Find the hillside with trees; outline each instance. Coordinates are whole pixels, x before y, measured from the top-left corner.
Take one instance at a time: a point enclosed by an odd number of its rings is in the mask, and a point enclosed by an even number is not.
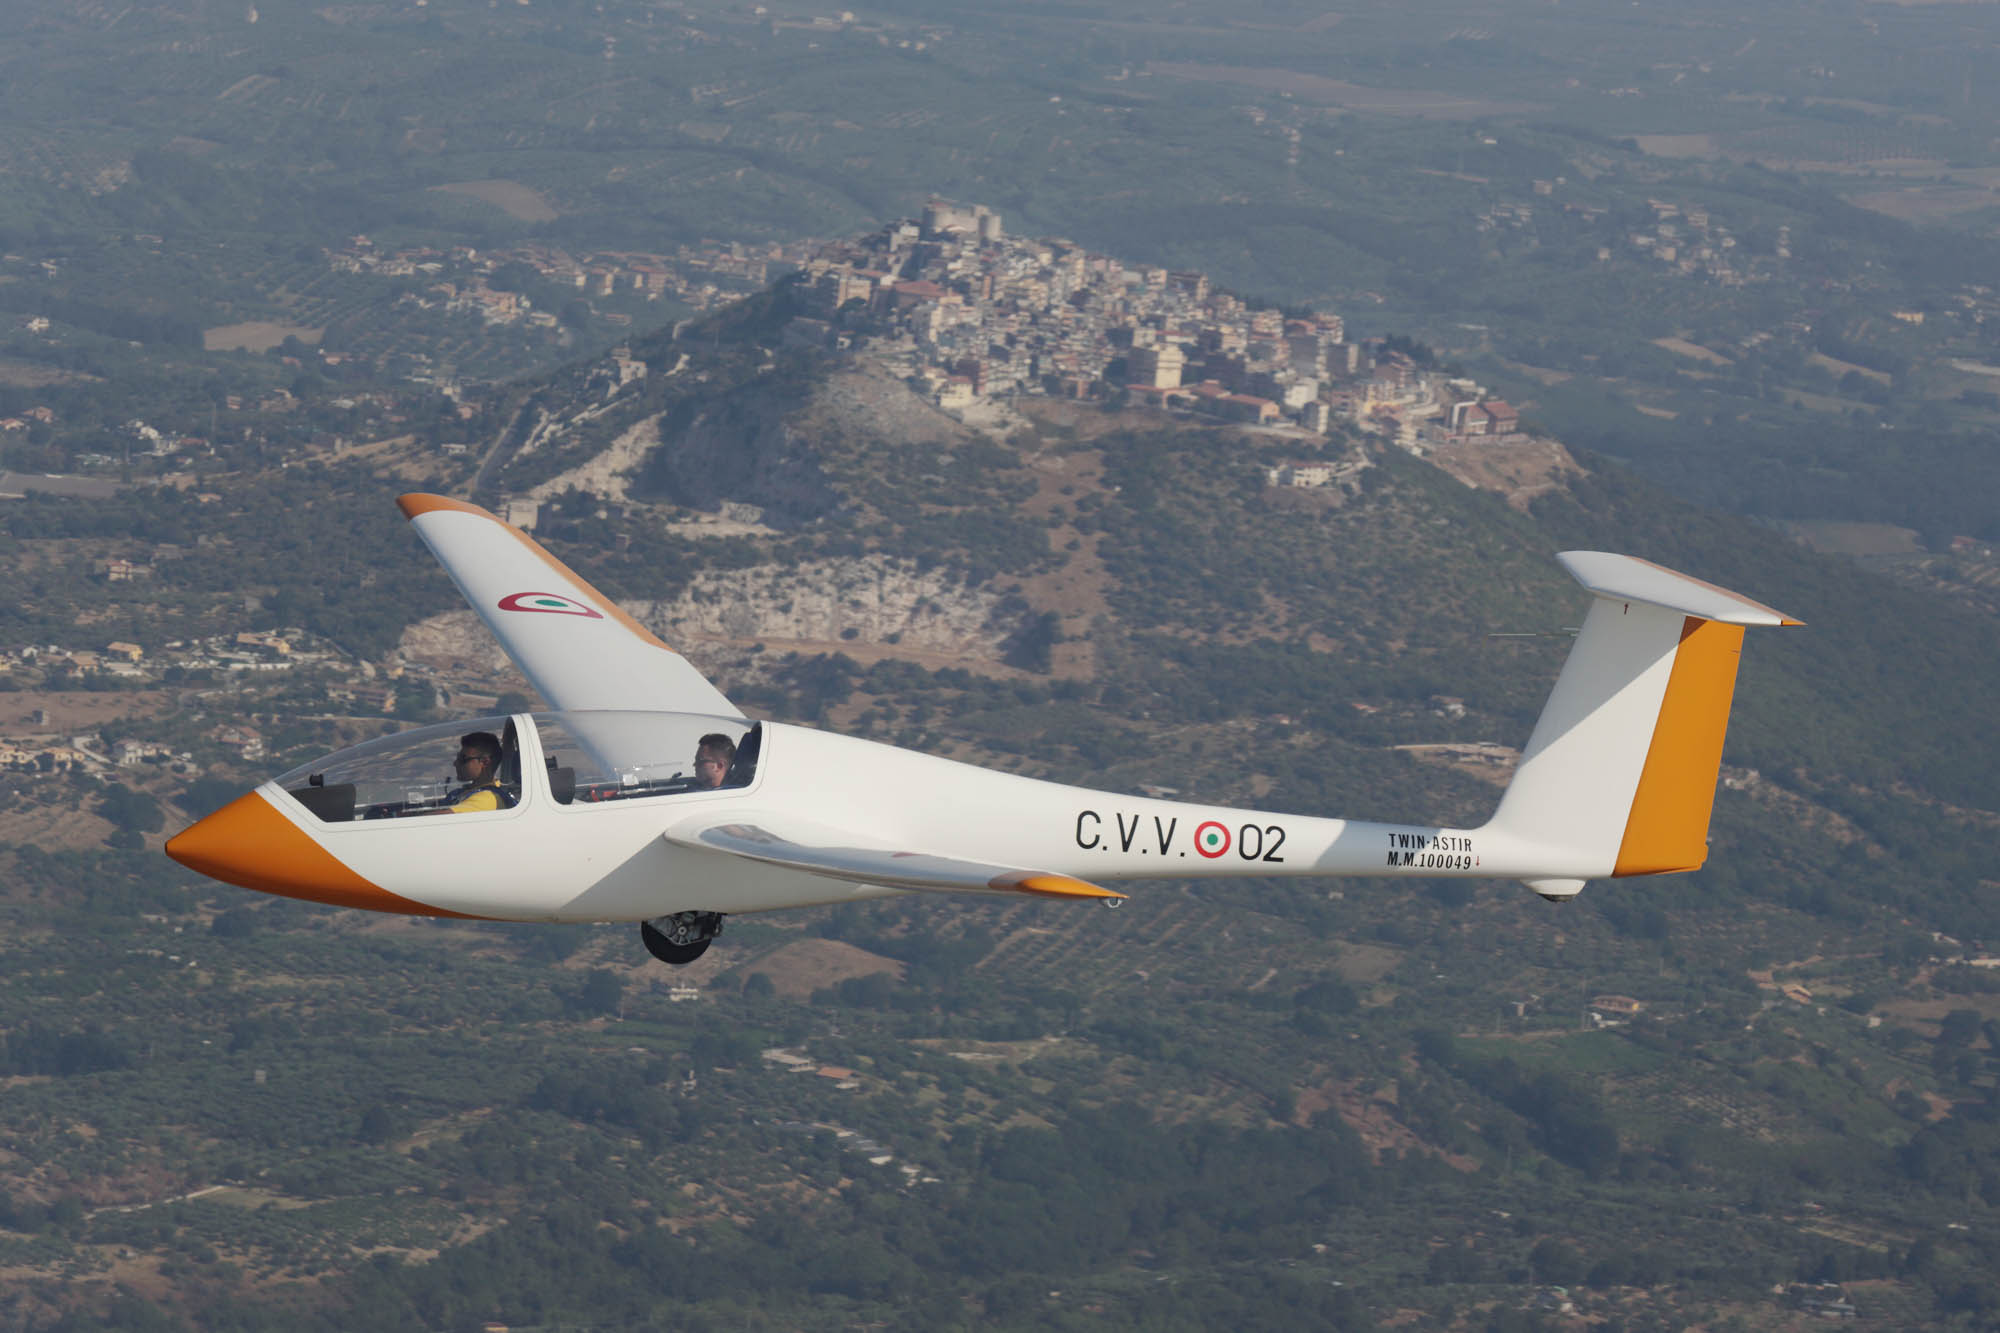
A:
[[[1842,1299],[1871,1327],[1985,1328],[1998,1316],[2000,989],[1992,969],[1996,755],[1984,668],[2000,651],[1997,623],[1738,518],[1694,508],[1603,460],[1523,510],[1378,442],[1328,439],[1366,462],[1347,487],[1271,487],[1265,467],[1305,445],[1142,413],[1074,405],[977,441],[839,407],[839,363],[797,358],[768,400],[773,326],[741,317],[634,348],[684,375],[648,379],[643,410],[787,431],[818,498],[793,513],[719,529],[721,506],[761,506],[755,470],[707,495],[676,483],[672,431],[625,501],[571,493],[546,506],[550,549],[645,615],[756,578],[774,605],[756,633],[685,641],[744,708],[1088,786],[1354,816],[1483,819],[1505,770],[1473,757],[1523,742],[1585,601],[1548,557],[1572,546],[1626,549],[1781,605],[1810,627],[1749,640],[1706,870],[1596,885],[1558,907],[1509,882],[1245,881],[1139,885],[1124,909],[926,899],[738,919],[699,965],[673,973],[647,959],[631,929],[382,920],[200,882],[157,855],[159,829],[309,754],[518,688],[506,674],[421,657],[399,627],[452,609],[450,590],[393,514],[393,458],[218,478],[213,502],[142,489],[111,500],[34,500],[3,556],[58,597],[66,586],[38,551],[141,533],[190,550],[141,589],[85,582],[103,619],[161,639],[239,622],[341,645],[396,688],[275,679],[163,681],[106,728],[192,747],[194,773],[0,774],[7,821],[76,808],[102,816],[102,843],[1,847],[0,1319],[20,1328],[687,1327],[1806,1328]],[[848,562],[938,573],[920,596],[990,618],[949,648],[902,630],[823,643],[788,636],[781,606]],[[208,737],[221,718],[260,729],[264,758],[222,753]],[[578,409],[581,372],[528,386],[557,415]],[[24,599],[19,641],[57,631],[46,606]],[[257,571],[250,600],[220,570]]]

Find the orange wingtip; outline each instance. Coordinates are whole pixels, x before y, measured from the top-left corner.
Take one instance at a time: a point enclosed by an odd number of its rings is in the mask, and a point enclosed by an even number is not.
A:
[[[1047,873],[1017,873],[995,877],[990,883],[991,887],[1060,898],[1105,899],[1123,899],[1128,896],[1066,875]]]
[[[500,519],[489,511],[469,502],[426,493],[410,493],[398,497],[397,504],[408,519],[414,520],[422,515],[434,512],[462,512],[490,520],[511,534],[541,560],[602,608],[608,615],[641,640],[672,652],[670,647],[628,613],[597,590],[517,527]]]
[[[407,518],[414,519],[423,514],[438,511],[452,511],[469,513],[489,518],[495,518],[489,511],[469,502],[427,493],[409,493],[398,497],[397,504]]]

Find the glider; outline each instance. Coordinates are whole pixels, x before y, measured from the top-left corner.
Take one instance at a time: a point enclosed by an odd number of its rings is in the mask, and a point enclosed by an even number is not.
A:
[[[882,744],[746,717],[687,661],[521,532],[468,502],[412,493],[398,504],[549,709],[406,730],[337,752],[274,778],[170,839],[167,855],[206,876],[259,891],[380,912],[511,921],[638,921],[646,948],[670,964],[692,962],[721,931],[724,916],[932,891],[1119,901],[1118,881],[1255,875],[1516,878],[1550,901],[1572,898],[1590,878],[1683,872],[1701,867],[1744,628],[1801,623],[1736,594],[1631,556],[1573,551],[1557,557],[1594,599],[1496,814],[1480,828],[1380,823],[1250,811],[1102,792],[1004,774]]]

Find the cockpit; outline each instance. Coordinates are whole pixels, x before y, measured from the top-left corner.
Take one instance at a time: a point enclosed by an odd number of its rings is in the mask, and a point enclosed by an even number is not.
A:
[[[402,731],[351,747],[280,775],[276,783],[321,821],[332,824],[429,816],[480,817],[543,801],[570,808],[746,788],[755,781],[763,728],[744,719],[692,714],[576,710],[471,719]],[[454,766],[455,759],[496,748],[495,763]],[[492,791],[491,799],[473,799],[480,791]]]

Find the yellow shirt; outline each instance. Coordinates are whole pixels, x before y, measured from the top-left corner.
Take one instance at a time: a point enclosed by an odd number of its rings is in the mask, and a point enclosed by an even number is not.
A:
[[[490,811],[503,808],[499,792],[494,785],[486,785],[477,788],[462,800],[450,807],[452,812],[458,813]]]

